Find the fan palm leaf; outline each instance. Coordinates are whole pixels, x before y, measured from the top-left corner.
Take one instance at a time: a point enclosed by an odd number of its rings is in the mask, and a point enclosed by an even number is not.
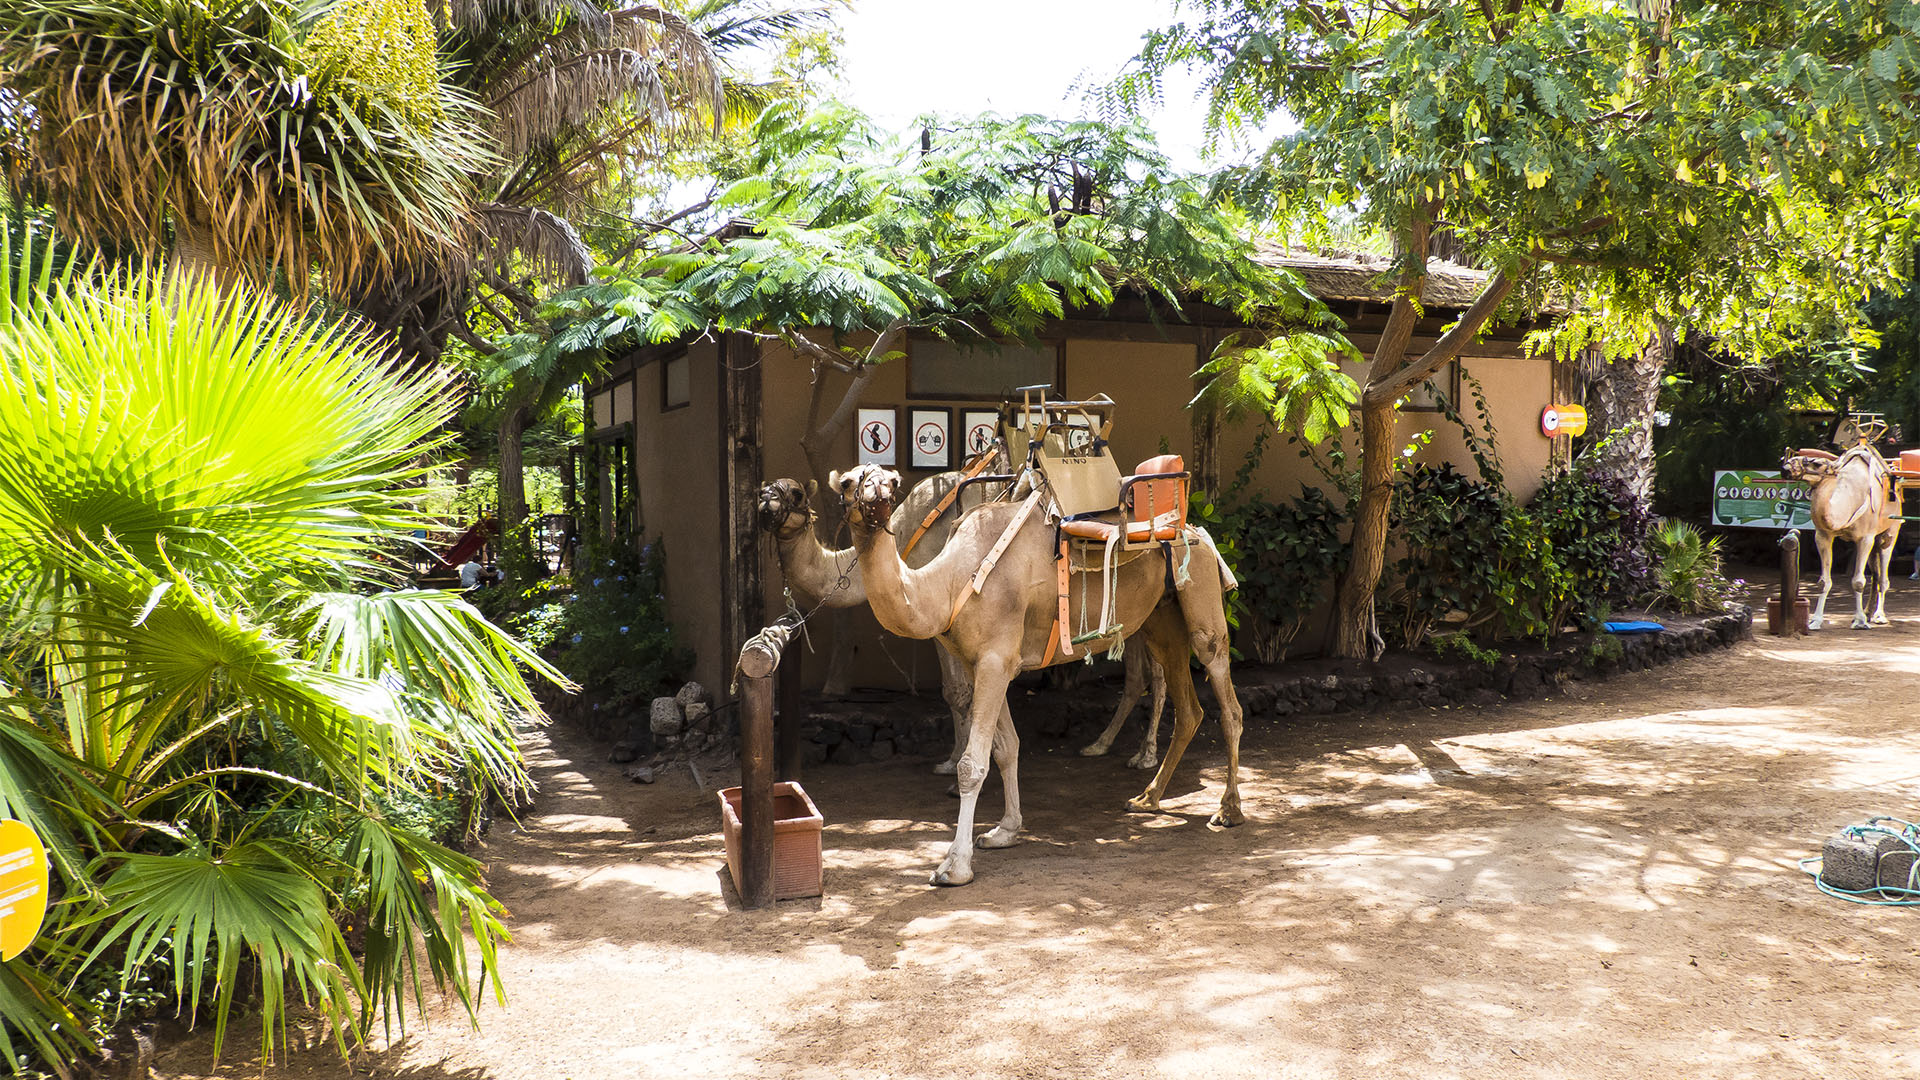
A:
[[[151,964],[164,962],[186,1015],[210,1014],[219,1041],[245,984],[257,987],[264,1048],[279,1042],[288,1003],[303,1000],[334,1022],[343,1046],[377,1015],[394,1022],[430,979],[476,1008],[475,986],[498,983],[499,912],[472,863],[384,815],[392,801],[445,787],[516,794],[529,785],[514,742],[518,727],[541,716],[524,674],[559,675],[453,595],[411,591],[382,595],[418,515],[410,500],[454,404],[445,379],[397,375],[365,337],[254,296],[141,272],[105,280],[62,276],[26,259],[37,289],[0,282],[0,579],[8,603],[0,629],[0,814],[28,818],[49,841],[65,902],[27,956],[0,969],[1,1046],[62,1061],[87,1048],[90,1017],[73,989],[87,970],[112,965],[128,986]],[[379,915],[365,959],[348,953],[338,923],[368,910]]]

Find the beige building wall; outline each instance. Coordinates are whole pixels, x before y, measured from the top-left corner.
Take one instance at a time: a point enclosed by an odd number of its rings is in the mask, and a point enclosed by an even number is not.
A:
[[[645,536],[664,538],[669,562],[669,608],[681,639],[698,652],[697,679],[723,693],[732,661],[723,642],[722,580],[730,556],[724,533],[720,460],[723,425],[722,373],[715,344],[691,346],[692,403],[661,412],[659,363],[646,363],[633,372],[631,395],[637,487]],[[1166,446],[1196,465],[1191,415],[1185,407],[1197,388],[1192,376],[1199,352],[1192,343],[1104,340],[1071,336],[1061,344],[1064,393],[1077,398],[1105,392],[1118,403],[1113,446],[1123,473]],[[1463,369],[1482,384],[1491,405],[1506,482],[1524,500],[1536,490],[1548,462],[1550,442],[1538,434],[1538,411],[1550,401],[1551,362],[1469,356]],[[763,476],[811,478],[801,444],[813,389],[809,364],[778,344],[762,343],[759,366]],[[852,651],[849,673],[854,685],[938,687],[938,669],[931,643],[903,641],[884,634],[865,608],[837,613],[847,622]],[[1303,485],[1322,486],[1320,474],[1281,436],[1274,436],[1253,482],[1256,490],[1278,500],[1293,497]],[[902,425],[913,406],[937,406],[959,411],[993,407],[994,401],[908,398],[906,360],[884,364],[862,397],[862,405],[900,408]],[[1437,412],[1406,412],[1400,418],[1407,437],[1429,426],[1436,434],[1419,459],[1474,469],[1458,430]],[[1221,486],[1231,482],[1257,432],[1251,423],[1219,427],[1216,458]],[[785,609],[778,566],[771,540],[758,533],[766,616],[770,621]],[[816,654],[805,659],[808,684],[819,684],[831,633],[824,621],[815,623]],[[856,462],[853,424],[830,451],[830,467],[844,469]],[[830,372],[821,411],[831,411],[845,391],[847,376]],[[911,484],[935,471],[909,468],[904,445],[896,467]],[[591,408],[596,420],[627,411],[611,401]],[[1311,630],[1301,644],[1318,640]]]

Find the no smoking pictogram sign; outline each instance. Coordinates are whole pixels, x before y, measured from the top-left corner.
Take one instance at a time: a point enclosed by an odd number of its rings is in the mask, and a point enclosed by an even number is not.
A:
[[[855,432],[859,462],[863,464],[892,465],[896,458],[896,429],[898,418],[894,409],[863,408],[859,410]]]

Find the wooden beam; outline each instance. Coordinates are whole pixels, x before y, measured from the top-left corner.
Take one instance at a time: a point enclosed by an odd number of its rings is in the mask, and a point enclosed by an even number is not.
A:
[[[722,630],[726,653],[731,655],[765,624],[760,538],[754,515],[758,489],[763,477],[760,343],[750,336],[732,333],[721,336],[718,352],[722,390],[720,434],[720,525],[726,549],[721,553]]]

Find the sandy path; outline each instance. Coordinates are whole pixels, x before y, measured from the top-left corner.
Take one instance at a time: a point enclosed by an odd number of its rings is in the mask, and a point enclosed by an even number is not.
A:
[[[511,1006],[485,1011],[480,1032],[448,1017],[360,1060],[357,1075],[505,1080],[616,1077],[1171,1077],[1920,1077],[1912,995],[1920,979],[1920,910],[1862,908],[1822,897],[1794,865],[1838,827],[1879,812],[1920,817],[1920,591],[1896,596],[1894,629],[1760,640],[1657,671],[1574,688],[1572,696],[1479,709],[1413,709],[1249,726],[1245,779],[1247,827],[1209,830],[1224,763],[1216,741],[1197,743],[1160,816],[1129,815],[1121,805],[1144,781],[1116,758],[1080,759],[1065,741],[1030,736],[1023,747],[1024,843],[977,856],[974,885],[939,891],[923,884],[948,840],[955,804],[922,762],[814,769],[806,784],[827,817],[828,897],[763,913],[729,911],[717,881],[722,863],[713,797],[681,770],[650,788],[626,783],[593,746],[558,736],[531,749],[546,794],[522,828],[496,828],[485,853],[517,938],[503,958]],[[162,1052],[165,1076],[258,1075],[241,1053],[209,1073],[199,1042]],[[345,1077],[350,1070],[323,1048],[274,1067],[280,1077]],[[998,783],[989,782],[983,827],[998,816]]]

